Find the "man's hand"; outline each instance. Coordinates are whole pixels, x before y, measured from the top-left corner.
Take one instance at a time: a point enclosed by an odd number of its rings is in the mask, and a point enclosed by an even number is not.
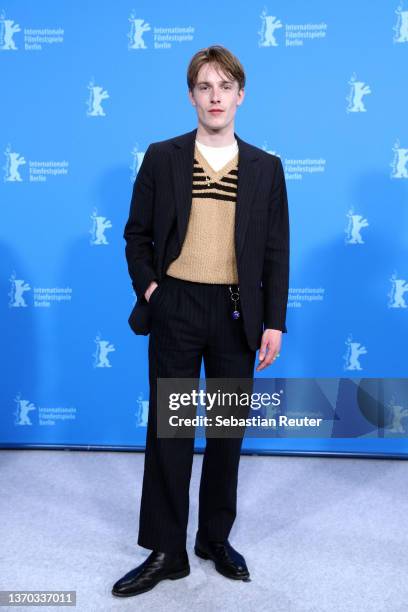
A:
[[[282,331],[273,329],[265,329],[263,333],[262,339],[261,346],[259,350],[259,364],[256,368],[256,371],[260,371],[264,369],[270,365],[276,358],[280,351],[281,343]]]
[[[158,285],[159,284],[155,281],[152,281],[148,287],[144,294],[144,296],[147,302],[149,302],[150,298],[150,297],[152,293]]]

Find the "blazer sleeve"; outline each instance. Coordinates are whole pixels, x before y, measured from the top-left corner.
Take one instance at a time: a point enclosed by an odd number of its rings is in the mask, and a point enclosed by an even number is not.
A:
[[[279,156],[271,191],[267,241],[264,260],[262,283],[264,291],[264,329],[277,329],[287,334],[286,322],[286,315],[289,285],[289,264],[290,240],[288,202],[285,178],[281,160]]]
[[[153,167],[153,145],[150,144],[144,156],[133,186],[129,216],[126,223],[123,236],[126,242],[125,251],[129,274],[131,278],[133,287],[138,298],[145,301],[144,294],[151,281],[158,280],[153,265],[153,221],[155,186]]]

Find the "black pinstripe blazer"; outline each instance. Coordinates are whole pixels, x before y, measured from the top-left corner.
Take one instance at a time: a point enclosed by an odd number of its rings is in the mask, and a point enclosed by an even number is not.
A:
[[[286,315],[289,279],[289,218],[286,185],[282,163],[280,158],[244,141],[234,132],[239,148],[237,197],[235,219],[235,247],[243,322],[249,346],[255,351],[259,348],[263,331],[267,328],[276,329],[286,333]],[[159,284],[171,261],[179,256],[186,233],[192,201],[193,164],[196,129],[173,138],[150,144],[145,154],[133,187],[129,216],[124,229],[125,251],[129,274],[138,300],[129,317],[129,323],[134,333],[146,335],[150,332],[151,312],[144,294],[151,281],[156,280]]]

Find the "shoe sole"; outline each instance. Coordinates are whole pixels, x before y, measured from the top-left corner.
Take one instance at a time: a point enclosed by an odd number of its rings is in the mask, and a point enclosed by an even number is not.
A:
[[[216,561],[210,556],[196,546],[195,545],[194,550],[195,554],[199,557],[206,560],[210,560],[214,562],[215,569],[221,574],[225,577],[237,580],[250,581],[250,573],[239,576],[235,575],[231,575],[224,571],[221,567],[217,565]]]
[[[190,573],[190,568],[176,572],[170,575],[168,575],[160,579],[151,586],[137,591],[133,593],[118,593],[111,590],[112,595],[119,597],[129,597],[138,595],[151,590],[161,582],[166,579],[175,580],[180,579],[189,575]]]

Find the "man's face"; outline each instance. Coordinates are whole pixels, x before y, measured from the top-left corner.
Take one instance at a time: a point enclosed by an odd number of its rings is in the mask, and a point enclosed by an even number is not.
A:
[[[208,63],[202,66],[199,71],[196,84],[192,92],[188,91],[190,100],[197,111],[198,120],[207,130],[216,132],[222,130],[230,124],[234,119],[237,108],[242,102],[244,98],[244,89],[238,90],[238,81],[233,81],[214,64]],[[214,112],[214,109],[220,109],[222,112]]]

